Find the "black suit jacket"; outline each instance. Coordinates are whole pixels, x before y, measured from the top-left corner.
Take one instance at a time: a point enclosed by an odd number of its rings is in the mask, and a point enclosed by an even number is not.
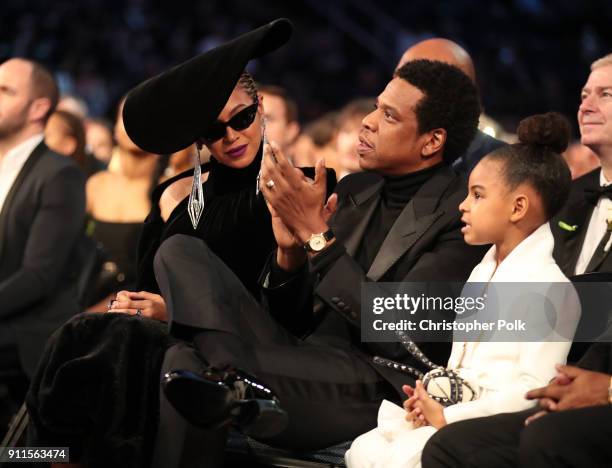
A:
[[[576,266],[585,238],[594,206],[587,202],[583,192],[587,188],[599,188],[600,169],[596,169],[573,181],[568,200],[561,212],[551,220],[551,227],[555,241],[553,256],[565,275],[569,277],[574,276]],[[612,272],[612,256],[608,255],[596,271],[603,272]],[[559,226],[560,221],[570,226],[577,226],[575,231],[568,231]]]
[[[85,214],[85,176],[73,161],[50,151],[42,142],[31,153],[8,194],[0,215],[0,327],[4,328],[3,337],[11,336],[12,345],[16,342],[21,363],[27,374],[32,375],[47,339],[54,330],[77,311],[76,279],[78,266],[74,258],[77,244],[83,229]]]
[[[594,343],[576,365],[579,367],[589,370],[603,373],[612,374],[612,343]]]
[[[374,354],[417,365],[399,343],[360,343],[361,284],[365,282],[438,281],[465,281],[473,268],[484,255],[486,248],[467,245],[462,238],[459,205],[466,195],[466,182],[449,168],[444,167],[433,175],[419,190],[402,211],[386,237],[368,272],[364,272],[353,257],[364,239],[364,233],[379,204],[384,180],[373,173],[360,173],[347,176],[337,185],[338,207],[329,223],[336,236],[336,242],[344,246],[345,252],[335,260],[321,279],[306,271],[279,286],[264,289],[271,312],[287,328],[298,334],[306,332],[311,333],[306,340],[357,349],[369,362]],[[451,344],[430,343],[421,345],[424,352],[435,362],[446,365]],[[377,371],[401,393],[401,385],[406,383],[406,376],[391,370],[377,367]]]

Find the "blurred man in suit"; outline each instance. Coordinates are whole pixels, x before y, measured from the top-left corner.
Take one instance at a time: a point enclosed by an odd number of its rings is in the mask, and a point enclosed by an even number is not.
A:
[[[33,372],[48,337],[62,323],[77,311],[73,254],[84,224],[84,176],[73,161],[50,151],[43,141],[44,127],[58,100],[58,90],[53,76],[41,65],[32,61],[14,58],[0,64],[0,372],[13,376],[21,374],[24,382]],[[15,392],[23,393],[23,387]]]

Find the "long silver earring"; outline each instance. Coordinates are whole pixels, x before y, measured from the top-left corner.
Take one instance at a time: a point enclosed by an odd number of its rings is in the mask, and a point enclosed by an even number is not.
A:
[[[196,151],[194,154],[194,170],[193,181],[187,209],[194,230],[196,230],[203,211],[205,203],[204,194],[201,181],[201,164],[200,151],[202,144],[199,140],[196,144]]]
[[[263,165],[263,154],[265,150],[265,146],[268,144],[266,133],[266,120],[264,116],[262,116],[262,155],[259,172],[256,178],[256,184],[255,191],[256,195],[259,195],[260,189],[260,183],[261,173]]]

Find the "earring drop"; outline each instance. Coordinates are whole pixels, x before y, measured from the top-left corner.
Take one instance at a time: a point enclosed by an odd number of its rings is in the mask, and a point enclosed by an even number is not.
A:
[[[201,179],[201,164],[200,151],[202,144],[201,142],[196,142],[196,152],[194,155],[194,170],[193,181],[187,209],[194,230],[196,230],[203,211],[205,202]]]

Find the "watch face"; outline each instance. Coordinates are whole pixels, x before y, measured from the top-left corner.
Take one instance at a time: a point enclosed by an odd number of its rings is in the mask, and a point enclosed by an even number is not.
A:
[[[309,240],[309,244],[310,248],[314,251],[318,251],[322,250],[325,246],[327,242],[324,237],[323,235],[315,235]]]

